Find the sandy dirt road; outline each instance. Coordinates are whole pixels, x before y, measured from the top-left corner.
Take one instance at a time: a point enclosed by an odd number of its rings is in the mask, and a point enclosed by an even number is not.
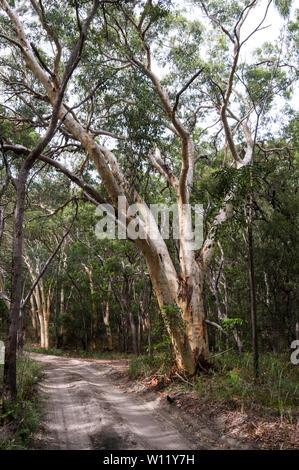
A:
[[[207,448],[202,446],[194,439],[188,439],[179,424],[166,412],[158,408],[156,402],[158,398],[151,401],[142,399],[135,394],[131,394],[121,389],[111,381],[110,377],[113,370],[109,361],[93,362],[86,360],[37,354],[30,354],[33,358],[44,365],[45,380],[39,385],[39,393],[46,396],[44,413],[39,432],[34,440],[34,449],[85,450],[97,449],[102,450],[130,449],[159,450]]]

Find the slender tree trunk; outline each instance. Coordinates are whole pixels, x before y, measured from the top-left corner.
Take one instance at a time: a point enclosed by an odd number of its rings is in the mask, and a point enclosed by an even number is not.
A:
[[[221,326],[222,320],[228,318],[228,306],[227,291],[225,275],[224,277],[222,271],[223,255],[222,251],[222,258],[219,271],[215,279],[210,271],[209,283],[210,288],[214,296],[216,304],[218,320]],[[221,276],[223,276],[223,283],[225,291],[224,299],[225,307],[224,312],[219,298],[219,292],[218,283]],[[239,335],[236,329],[233,327],[232,333],[237,346],[238,352],[240,355],[242,352],[242,343]],[[222,336],[222,331],[219,327]],[[229,336],[226,336],[227,341]]]
[[[19,352],[23,350],[24,340],[24,309],[22,308],[20,308],[19,317],[18,334],[17,343]]]
[[[123,352],[126,353],[128,352],[128,339],[127,322],[127,317],[123,312],[122,319],[122,332],[123,338],[122,336],[123,344]]]
[[[153,355],[152,337],[152,330],[151,313],[149,308],[148,313],[148,317],[147,315],[148,321],[148,352],[151,358]]]
[[[64,288],[65,287],[61,286],[60,295],[59,306],[60,304],[59,313],[60,319],[60,323],[61,323],[58,328],[57,339],[57,346],[58,348],[62,347],[64,341],[63,340],[64,332],[63,323],[63,319],[65,311],[65,303],[64,292]]]
[[[48,293],[47,303],[45,311],[43,313],[44,322],[45,340],[45,348],[48,349],[50,348],[50,334],[49,330],[50,318],[50,314],[51,298],[50,300],[51,295],[52,294]]]
[[[33,294],[30,298],[31,309],[30,310],[30,314],[33,330],[34,330],[35,338],[36,341],[39,341],[39,337],[37,320],[36,311],[34,300],[34,296]]]
[[[39,322],[40,334],[40,345],[43,349],[45,346],[45,327],[44,323],[43,310],[41,297],[40,292],[39,285],[37,285],[34,290],[34,295],[37,308],[37,313]]]
[[[131,308],[128,308],[128,312],[130,325],[131,329],[132,337],[132,341],[133,351],[135,355],[138,355],[138,348],[137,335],[137,331],[134,316],[132,311]]]
[[[22,296],[22,244],[25,195],[25,188],[27,176],[27,171],[24,170],[19,172],[19,176],[16,182],[16,203],[14,213],[14,226],[13,243],[12,266],[11,298],[10,313],[7,338],[5,348],[5,357],[3,383],[3,404],[16,398],[17,391],[16,378],[16,360],[17,338],[18,325]]]
[[[141,320],[144,333],[147,329],[148,352],[151,357],[153,356],[152,339],[151,322],[151,313],[150,309],[151,305],[152,290],[152,286],[150,282],[148,289],[145,289],[145,294],[144,301],[140,300],[139,302],[141,314]],[[144,282],[146,283],[146,281],[144,278]]]
[[[41,303],[41,311],[43,327],[43,340],[44,348],[49,349],[50,345],[49,328],[50,319],[50,315],[52,296],[52,292],[50,286],[48,289],[47,295],[45,294],[43,280],[41,279],[38,284],[40,292],[42,302]]]
[[[142,318],[140,312],[138,314],[138,328],[137,337],[138,355],[142,354],[141,353],[142,343]]]
[[[97,346],[97,337],[96,337],[98,326],[97,310],[96,305],[94,298],[94,288],[92,276],[92,270],[87,266],[83,264],[83,266],[85,270],[88,275],[89,281],[90,290],[91,298],[91,309],[92,313],[91,318],[91,348],[96,350]]]
[[[107,347],[109,351],[113,351],[112,336],[110,324],[110,312],[111,292],[111,281],[109,281],[107,297],[105,308],[103,312],[103,320],[105,327],[106,331],[107,343]]]
[[[49,349],[50,345],[49,336],[49,322],[48,320],[44,319],[44,333],[45,331],[44,347],[47,349]]]
[[[127,278],[125,278],[123,288],[120,294],[114,289],[114,294],[119,304],[122,311],[125,324],[126,325],[125,317],[128,316],[129,321],[131,329],[132,339],[132,346],[134,354],[138,355],[138,351],[137,332],[134,316],[132,310],[130,306],[129,297],[129,282]],[[125,334],[124,340],[127,346],[127,340]]]
[[[256,295],[255,277],[254,270],[254,257],[253,234],[252,226],[253,212],[253,189],[252,170],[251,168],[250,179],[250,194],[249,209],[248,232],[248,272],[249,276],[250,298],[251,323],[252,327],[252,338],[253,360],[253,364],[254,374],[256,378],[259,376],[258,364],[259,355],[258,352],[257,320]]]

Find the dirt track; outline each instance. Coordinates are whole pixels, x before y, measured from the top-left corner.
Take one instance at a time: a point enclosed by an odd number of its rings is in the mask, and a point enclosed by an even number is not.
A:
[[[32,354],[33,358],[45,365],[45,379],[39,386],[40,393],[47,396],[44,417],[37,435],[34,441],[34,448],[39,449],[83,450],[100,449],[105,450],[130,449],[160,450],[206,448],[198,446],[194,439],[187,439],[179,426],[171,416],[157,408],[156,400],[146,401],[135,395],[127,393],[112,383],[109,377],[112,371],[113,361],[101,361],[91,362],[87,360],[68,358],[36,354]]]

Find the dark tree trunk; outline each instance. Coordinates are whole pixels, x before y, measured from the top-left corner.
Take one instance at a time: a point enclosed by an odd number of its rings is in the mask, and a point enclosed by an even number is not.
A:
[[[5,350],[5,357],[3,383],[3,404],[16,398],[17,393],[16,376],[16,361],[17,339],[18,327],[22,296],[22,247],[23,225],[25,197],[25,188],[28,172],[25,170],[21,170],[18,178],[15,183],[16,185],[16,201],[14,213],[14,228],[13,243],[12,266],[11,299],[10,316],[8,326],[8,332]]]
[[[128,306],[128,312],[131,330],[132,336],[132,343],[133,351],[135,355],[138,355],[138,348],[137,335],[137,331],[133,313],[131,309]]]

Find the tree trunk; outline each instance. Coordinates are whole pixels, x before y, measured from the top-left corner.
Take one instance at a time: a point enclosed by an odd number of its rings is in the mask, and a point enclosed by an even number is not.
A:
[[[138,328],[137,337],[138,355],[142,354],[141,353],[142,345],[142,318],[140,312],[138,312]]]
[[[27,176],[27,171],[20,171],[19,176],[16,182],[16,203],[14,213],[14,226],[13,243],[12,266],[11,298],[10,311],[10,315],[8,323],[8,332],[5,347],[5,357],[3,383],[3,404],[16,398],[17,391],[16,376],[16,360],[17,338],[18,325],[22,296],[22,245],[25,192],[25,187]]]
[[[45,346],[45,329],[42,304],[40,293],[39,285],[37,285],[34,290],[34,295],[37,308],[37,313],[39,322],[40,334],[40,345],[43,349]]]
[[[132,311],[131,308],[128,308],[128,312],[130,325],[131,329],[132,337],[132,341],[133,351],[135,355],[138,355],[138,348],[137,335],[137,331],[134,316]]]
[[[45,349],[49,349],[49,319],[44,317],[44,347]]]
[[[256,294],[255,279],[254,269],[253,244],[252,217],[253,219],[253,189],[252,170],[251,168],[250,179],[250,198],[249,209],[248,232],[248,273],[249,277],[250,297],[251,324],[252,326],[252,337],[253,359],[253,364],[254,374],[257,379],[259,373],[258,368],[258,361],[259,357],[258,352],[257,322]]]
[[[23,350],[24,340],[24,309],[20,307],[19,318],[17,344],[18,350],[21,351]]]
[[[39,341],[38,325],[37,324],[36,310],[34,302],[34,295],[31,295],[30,300],[31,307],[30,311],[30,315],[33,329],[34,330],[35,338],[36,341]]]
[[[226,279],[222,272],[222,267],[224,260],[224,256],[222,248],[220,246],[222,255],[221,259],[220,266],[218,273],[214,278],[210,270],[209,282],[210,288],[215,298],[218,320],[220,324],[223,319],[229,318],[228,313],[228,305],[227,292]],[[218,286],[221,275],[223,278],[223,282],[225,294],[224,297],[225,310],[223,311],[219,297],[219,290]],[[239,355],[242,353],[242,343],[239,335],[236,328],[232,328],[232,333],[235,340],[237,347]],[[222,336],[223,331],[219,328]],[[228,336],[225,337],[228,339]]]
[[[153,355],[152,336],[152,330],[151,317],[151,313],[149,308],[148,313],[148,317],[147,315],[148,321],[148,352],[151,358]]]
[[[60,325],[58,325],[57,330],[57,345],[56,343],[57,348],[61,348],[63,345],[64,330],[63,325],[63,319],[65,311],[65,305],[64,288],[65,287],[61,286],[59,304],[60,305],[59,309]]]
[[[148,331],[147,332],[148,352],[151,357],[153,356],[152,340],[151,323],[151,314],[150,310],[151,306],[152,288],[151,282],[148,285],[145,276],[143,280],[145,284],[144,291],[144,299],[139,301],[140,310],[139,317],[140,334],[139,341],[139,348],[140,348],[139,352],[141,353],[142,341],[142,332]],[[136,304],[138,299],[135,298]]]
[[[166,263],[161,264],[161,260],[158,256],[158,261],[148,256],[146,258],[153,287],[168,332],[173,346],[177,366],[191,374],[195,373],[200,363],[204,366],[208,353],[208,342],[206,326],[204,316],[202,289],[202,273],[194,262],[192,277],[190,276],[187,282],[181,281],[179,286],[177,282],[169,283],[169,278],[171,271]]]
[[[107,297],[106,305],[104,310],[103,313],[103,320],[105,327],[106,330],[107,344],[108,351],[113,351],[112,336],[110,324],[110,311],[111,291],[111,281],[109,281]]]
[[[92,276],[92,270],[85,265],[83,263],[83,266],[85,270],[88,275],[89,281],[90,290],[91,298],[91,309],[92,313],[91,318],[91,348],[95,350],[97,347],[97,339],[96,335],[97,335],[98,324],[97,311],[96,304],[94,298],[94,288]]]

